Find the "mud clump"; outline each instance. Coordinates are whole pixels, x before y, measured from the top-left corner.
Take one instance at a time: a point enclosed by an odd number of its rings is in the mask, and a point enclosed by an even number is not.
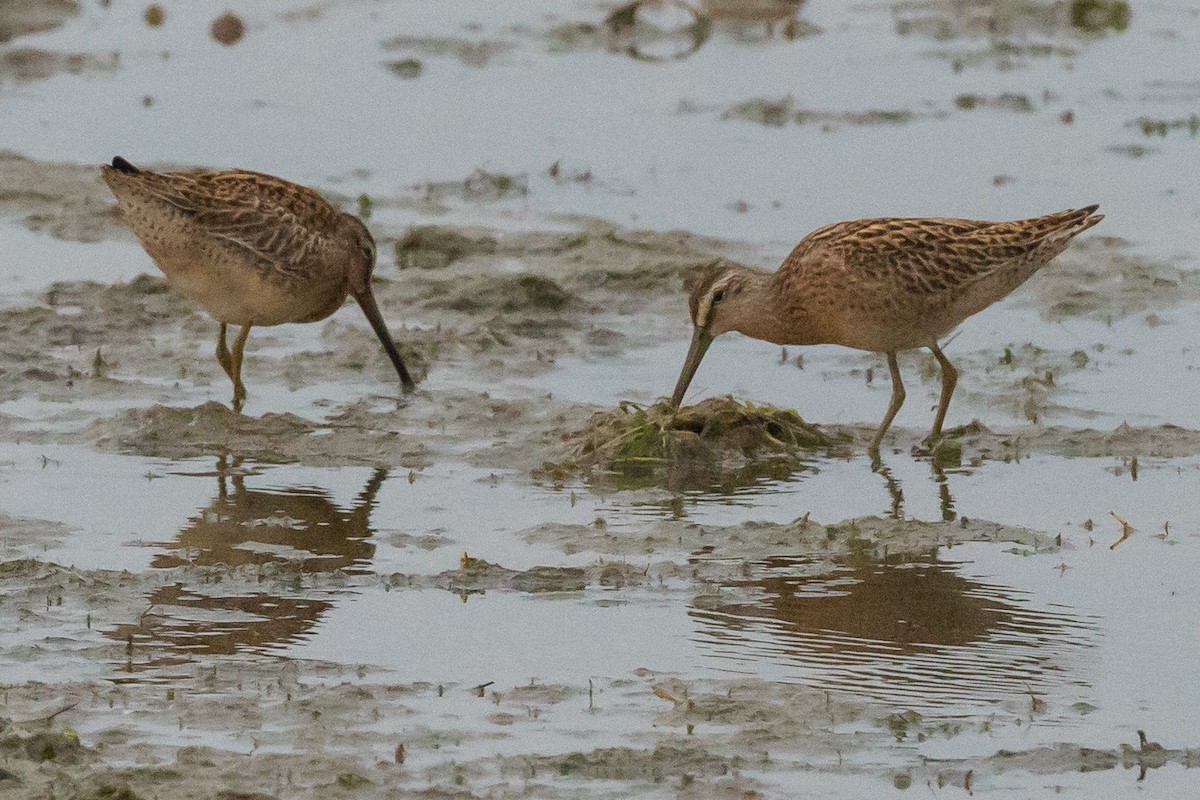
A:
[[[736,450],[749,455],[765,451],[789,450],[798,447],[816,447],[828,443],[816,427],[804,421],[795,411],[743,403],[728,397],[709,398],[694,406],[674,410],[665,400],[645,408],[625,401],[615,411],[599,412],[592,417],[576,454],[580,459],[594,458],[614,461],[648,458],[668,458],[675,454],[686,454],[698,440],[726,450]]]
[[[721,120],[740,120],[773,127],[781,127],[790,123],[800,125],[816,124],[828,131],[845,125],[854,126],[891,125],[909,123],[918,117],[917,113],[904,109],[873,109],[860,112],[799,109],[795,107],[793,98],[789,96],[779,100],[770,100],[763,98],[755,98],[736,104],[721,114]]]
[[[462,260],[477,256],[510,256],[522,258],[532,255],[557,255],[584,245],[590,237],[585,233],[538,232],[503,235],[481,229],[429,225],[410,228],[404,236],[394,242],[394,251],[397,268],[402,270],[412,268],[429,270],[445,268]]]
[[[474,67],[483,67],[494,59],[511,51],[516,47],[515,43],[501,40],[491,40],[473,41],[456,37],[424,37],[405,35],[398,35],[382,42],[383,50],[411,53],[430,58],[448,57],[457,59],[463,64]]]
[[[764,475],[775,475],[781,467],[786,475],[799,465],[808,451],[828,445],[830,441],[818,428],[804,421],[795,411],[743,403],[729,397],[709,398],[694,406],[676,409],[664,400],[647,407],[624,401],[614,410],[595,413],[584,428],[566,437],[574,441],[566,465],[547,465],[536,477],[549,477],[572,468],[588,468],[621,475],[628,487],[665,484],[677,488],[710,487],[734,480],[734,484],[752,483]]]
[[[6,0],[0,7],[0,43],[4,43],[20,36],[54,29],[61,26],[69,19],[79,14],[79,4],[73,0]]]
[[[225,46],[230,46],[236,43],[245,35],[245,25],[242,19],[234,13],[227,11],[222,15],[216,18],[211,24],[210,33],[214,40]]]
[[[395,260],[398,268],[440,269],[469,255],[481,254],[486,255],[496,253],[497,239],[487,234],[472,234],[461,229],[439,226],[421,226],[412,228],[394,244]]]
[[[473,280],[453,282],[457,291],[450,291],[450,285],[442,285],[428,305],[471,314],[483,312],[558,312],[578,303],[577,298],[551,279],[536,275],[519,275],[494,278],[481,276]]]
[[[1023,94],[1006,92],[994,96],[975,94],[961,94],[956,97],[954,103],[957,108],[963,110],[973,110],[981,108],[991,108],[1026,113],[1031,113],[1035,110],[1032,102],[1027,95]]]
[[[589,583],[589,575],[584,569],[572,567],[536,566],[524,571],[516,571],[491,562],[469,556],[464,552],[460,561],[459,569],[442,573],[434,578],[434,586],[460,594],[482,593],[488,590],[510,590],[534,594],[564,592],[579,592],[585,590]],[[414,586],[412,577],[397,574],[391,578],[393,585]]]
[[[1102,34],[1108,32],[1123,32],[1128,28],[1131,17],[1129,4],[1123,0],[1073,0],[1070,11],[1072,27],[1091,34]]]
[[[26,735],[14,732],[0,738],[0,752],[6,759],[23,758],[33,762],[54,761],[72,763],[77,759],[81,746],[78,735],[69,728],[55,732],[38,732]]]
[[[392,73],[398,77],[405,79],[414,79],[419,77],[423,69],[422,63],[419,59],[413,58],[406,58],[389,62],[385,64]]]

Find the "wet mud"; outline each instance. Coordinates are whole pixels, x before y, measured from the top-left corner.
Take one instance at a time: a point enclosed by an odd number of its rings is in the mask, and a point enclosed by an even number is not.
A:
[[[132,239],[128,229],[121,226],[118,213],[110,200],[111,194],[103,184],[94,165],[66,164],[49,164],[31,159],[10,151],[1,151],[0,159],[0,215],[16,218],[31,230],[45,232],[54,237],[71,241],[97,241],[115,236]],[[3,58],[12,58],[10,50]]]

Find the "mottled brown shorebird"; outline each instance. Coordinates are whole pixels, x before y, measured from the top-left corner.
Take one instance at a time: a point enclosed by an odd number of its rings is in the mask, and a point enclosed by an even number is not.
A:
[[[1095,205],[1024,220],[999,222],[944,218],[879,218],[843,222],[820,228],[803,239],[773,274],[723,259],[695,271],[686,282],[694,334],[671,403],[678,407],[703,356],[715,337],[730,330],[781,345],[835,344],[886,354],[892,382],[891,404],[869,447],[874,454],[906,397],[896,356],[902,350],[928,346],[941,366],[941,395],[930,438],[938,440],[958,374],[937,343],[962,321],[1008,295],[1064,249],[1073,237],[1103,220]]]
[[[372,237],[360,219],[335,209],[314,190],[265,174],[243,170],[158,173],[138,168],[119,156],[100,168],[126,220],[154,262],[174,286],[204,307],[219,324],[216,357],[234,384],[234,408],[239,411],[247,393],[240,377],[244,350],[251,327],[323,320],[341,307],[349,293],[358,302],[397,371],[405,393],[416,388],[380,315],[370,284],[377,251]],[[226,343],[227,325],[242,326],[230,352]]]

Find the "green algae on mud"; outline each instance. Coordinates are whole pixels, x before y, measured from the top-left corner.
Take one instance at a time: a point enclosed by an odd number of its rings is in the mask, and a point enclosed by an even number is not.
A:
[[[728,397],[709,398],[696,405],[675,409],[665,400],[646,406],[626,401],[614,409],[594,413],[585,427],[564,437],[571,444],[567,459],[559,465],[548,463],[535,472],[535,478],[559,481],[567,472],[578,471],[616,475],[620,489],[660,485],[675,489],[710,488],[733,480],[734,486],[754,483],[760,476],[777,476],[782,467],[784,476],[801,467],[811,456],[813,450],[831,445],[831,440],[815,426],[804,421],[795,411],[741,402]]]

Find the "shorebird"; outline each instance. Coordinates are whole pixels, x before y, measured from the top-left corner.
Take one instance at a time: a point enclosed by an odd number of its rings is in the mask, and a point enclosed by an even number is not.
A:
[[[686,281],[694,333],[671,403],[678,408],[702,358],[715,337],[730,330],[780,345],[834,344],[886,354],[892,382],[891,403],[869,446],[874,455],[905,398],[896,352],[927,346],[940,364],[942,384],[940,399],[930,436],[932,443],[939,438],[958,374],[937,343],[967,318],[1005,297],[1066,248],[1071,238],[1101,221],[1096,205],[1023,220],[1000,222],[945,218],[876,218],[835,223],[812,232],[797,245],[774,274],[723,259],[695,270]]]
[[[170,172],[160,173],[138,168],[119,156],[100,170],[116,198],[123,216],[149,255],[176,288],[205,308],[219,324],[216,357],[234,386],[233,406],[239,413],[246,394],[241,372],[245,344],[251,327],[323,320],[334,313],[351,294],[359,304],[393,364],[406,394],[415,388],[377,307],[370,283],[377,251],[372,237],[359,218],[337,210],[313,190],[270,175],[243,170]],[[230,352],[226,342],[227,325],[242,326]]]

